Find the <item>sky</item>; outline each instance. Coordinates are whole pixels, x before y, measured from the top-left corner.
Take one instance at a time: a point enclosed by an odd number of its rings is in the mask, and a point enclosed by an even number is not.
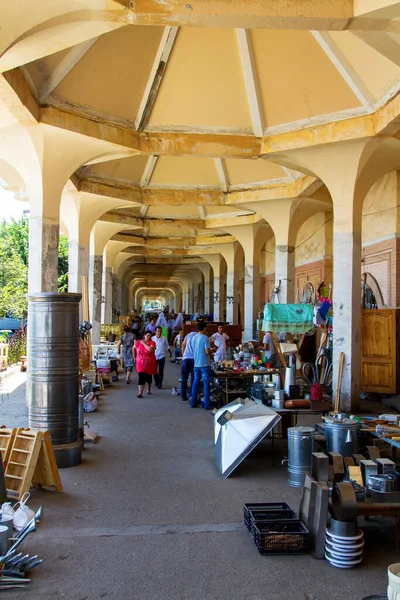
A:
[[[6,220],[9,221],[13,218],[17,219],[22,216],[24,210],[29,210],[29,203],[25,202],[26,201],[15,200],[13,192],[7,191],[0,187],[0,221]]]

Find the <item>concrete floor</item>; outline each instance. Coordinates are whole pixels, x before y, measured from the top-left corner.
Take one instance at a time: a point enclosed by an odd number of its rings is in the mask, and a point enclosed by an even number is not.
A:
[[[216,470],[213,458],[213,431],[211,414],[201,409],[192,409],[177,396],[171,396],[171,387],[177,384],[178,366],[167,364],[164,390],[154,390],[154,396],[136,399],[137,385],[126,386],[123,380],[109,388],[101,397],[99,411],[86,416],[91,427],[99,431],[101,438],[98,444],[85,446],[83,463],[77,467],[60,471],[65,491],[60,494],[42,491],[32,491],[31,506],[44,506],[44,517],[36,533],[29,535],[22,547],[24,551],[44,557],[44,563],[33,572],[30,591],[7,594],[9,600],[20,599],[25,595],[31,599],[97,600],[101,598],[135,600],[172,599],[179,600],[244,599],[315,600],[335,599],[360,600],[370,594],[384,594],[387,584],[386,566],[400,560],[394,549],[394,527],[373,523],[366,530],[366,546],[362,565],[353,570],[343,571],[308,556],[261,557],[242,522],[243,502],[286,501],[297,509],[301,491],[287,487],[285,467],[272,466],[270,441],[263,442],[229,479],[223,479]],[[9,382],[9,398],[0,403],[0,421],[10,426],[27,424],[23,377]],[[276,452],[279,460],[285,451],[283,447]]]

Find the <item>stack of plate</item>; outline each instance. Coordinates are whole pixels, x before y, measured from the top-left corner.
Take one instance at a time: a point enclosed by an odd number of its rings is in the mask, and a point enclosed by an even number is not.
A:
[[[357,528],[357,522],[351,523],[338,522],[332,518],[331,527],[326,529],[325,552],[325,558],[334,566],[338,568],[352,568],[362,562],[363,548],[364,545],[363,532]],[[347,525],[347,527],[342,526]]]

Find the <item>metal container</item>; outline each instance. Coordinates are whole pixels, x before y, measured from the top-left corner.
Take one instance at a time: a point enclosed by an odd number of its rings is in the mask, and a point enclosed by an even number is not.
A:
[[[358,439],[358,430],[360,426],[359,422],[354,420],[346,419],[339,421],[325,419],[326,441],[327,452],[335,452],[340,454],[345,457],[350,457],[354,454],[358,453],[359,446]]]
[[[8,529],[8,547],[10,547],[12,543],[10,538],[13,538],[14,534],[13,527],[13,517],[8,515],[4,515],[0,520],[0,526],[9,528]],[[1,554],[0,554],[1,557],[3,555]]]
[[[257,382],[262,383],[262,375],[254,375],[253,378],[253,382],[255,383]]]
[[[31,428],[50,432],[58,466],[63,467],[71,467],[81,462],[82,446],[79,437],[78,412],[79,384],[78,378],[79,368],[79,302],[82,294],[45,292],[28,295],[28,313],[29,317],[28,338],[28,382],[27,391],[29,410],[29,424]]]
[[[279,374],[272,374],[272,382],[275,386],[276,391],[281,389],[281,378]]]
[[[274,398],[277,400],[284,401],[284,391],[282,390],[275,390],[274,394]]]
[[[291,427],[287,429],[288,441],[288,484],[292,487],[303,487],[306,472],[311,472],[312,456],[314,449],[314,440],[315,430],[310,427],[298,426],[296,427]]]
[[[4,556],[8,551],[10,547],[10,543],[9,539],[10,537],[9,533],[9,529],[7,525],[1,525],[0,523],[0,556]]]
[[[284,404],[285,400],[273,399],[271,404],[272,406],[275,410],[281,410],[284,408]]]
[[[296,377],[296,372],[295,367],[290,366],[292,367],[287,367],[285,373],[284,390],[288,397],[290,394],[290,386],[295,385]]]

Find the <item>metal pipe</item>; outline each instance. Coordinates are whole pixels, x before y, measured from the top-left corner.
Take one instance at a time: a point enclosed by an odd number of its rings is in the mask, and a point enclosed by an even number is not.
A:
[[[9,550],[4,556],[0,557],[0,562],[4,562],[7,557],[19,546],[28,534],[36,530],[36,523],[34,517],[31,522],[30,527],[26,530],[22,536],[15,540],[14,544],[11,546]]]

